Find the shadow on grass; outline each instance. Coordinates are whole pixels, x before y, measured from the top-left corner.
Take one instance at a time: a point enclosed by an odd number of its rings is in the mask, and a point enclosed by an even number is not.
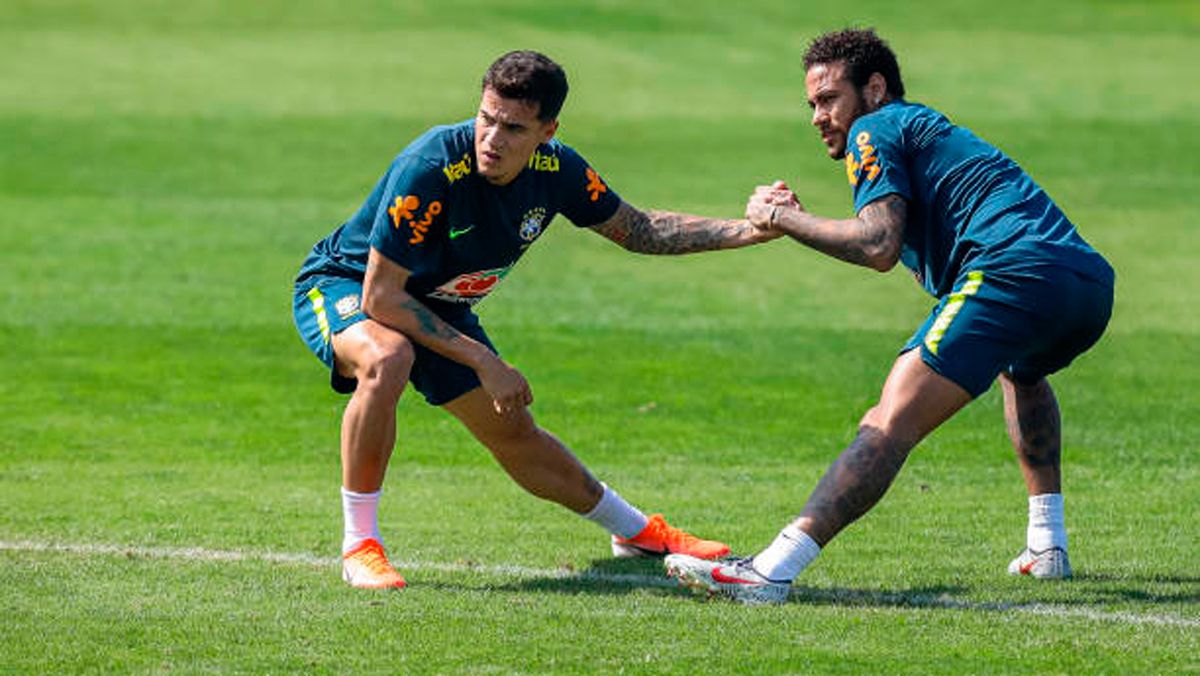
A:
[[[1125,575],[1085,574],[1065,582],[1044,582],[1029,580],[1030,586],[1016,595],[1019,599],[992,601],[970,600],[963,597],[972,590],[965,586],[938,585],[898,590],[858,589],[837,587],[823,588],[795,585],[788,603],[804,605],[883,608],[923,608],[953,610],[1000,611],[1048,606],[1065,607],[1092,607],[1134,603],[1174,605],[1200,603],[1200,592],[1194,586],[1196,579],[1186,576],[1153,576],[1142,580]],[[486,584],[489,591],[529,593],[626,595],[650,588],[672,596],[686,597],[695,595],[665,576],[660,559],[610,559],[595,559],[584,569],[563,568],[557,575],[526,575],[508,582]],[[1151,590],[1147,588],[1156,584],[1180,584],[1189,586],[1178,593]]]
[[[1085,598],[1079,602],[1093,604],[1135,602],[1151,604],[1200,604],[1200,578],[1186,575],[1136,575],[1095,572],[1082,572],[1076,574],[1070,585]],[[1179,591],[1164,589],[1164,587],[1183,587]]]
[[[571,595],[588,594],[623,595],[650,588],[681,597],[695,596],[694,592],[683,588],[665,575],[661,559],[610,559],[595,559],[585,568],[575,570],[563,568],[561,574],[532,576],[498,584],[487,583],[486,588],[492,591],[555,593]],[[820,605],[903,607],[956,607],[960,605],[976,607],[980,604],[955,600],[953,596],[966,590],[960,587],[941,586],[892,592],[848,589],[823,589],[798,586],[793,589],[790,602]],[[450,587],[459,585],[442,583],[436,586]]]
[[[681,589],[665,575],[661,559],[599,559],[591,562],[587,567],[579,569],[568,567],[561,568],[557,574],[551,575],[514,572],[519,574],[519,578],[508,582],[487,584],[486,588],[493,591],[557,593],[573,595],[584,594],[622,595],[633,593],[646,588],[656,588],[686,596],[686,590]],[[477,583],[466,585],[439,583],[433,586],[447,587],[478,587]]]
[[[1194,585],[1200,585],[1200,576],[1186,575],[1137,574],[1097,572],[1082,572],[1075,575],[1075,581],[1113,583],[1128,583]]]

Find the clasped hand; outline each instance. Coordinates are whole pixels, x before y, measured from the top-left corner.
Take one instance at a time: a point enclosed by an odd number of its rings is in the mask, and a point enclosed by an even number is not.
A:
[[[748,200],[745,213],[747,220],[756,227],[765,230],[774,230],[778,227],[780,215],[787,210],[805,211],[803,206],[793,191],[782,181],[776,181],[770,185],[758,186]]]

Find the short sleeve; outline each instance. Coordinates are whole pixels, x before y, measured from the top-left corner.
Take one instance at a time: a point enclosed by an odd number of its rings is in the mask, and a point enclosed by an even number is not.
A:
[[[389,259],[410,270],[416,269],[421,258],[426,255],[432,233],[444,223],[446,207],[445,197],[447,185],[439,166],[419,158],[407,158],[402,156],[393,164],[383,185],[383,191],[371,230],[370,244]]]
[[[872,115],[860,119],[851,129],[845,160],[847,176],[853,191],[854,207],[856,213],[868,204],[890,194],[897,194],[910,201],[912,194],[903,144],[894,121],[880,115]]]
[[[618,194],[609,187],[596,170],[589,165],[586,160],[571,148],[563,146],[561,154],[562,169],[560,173],[562,182],[560,186],[561,200],[560,212],[578,227],[590,227],[608,220],[618,210],[621,200]]]

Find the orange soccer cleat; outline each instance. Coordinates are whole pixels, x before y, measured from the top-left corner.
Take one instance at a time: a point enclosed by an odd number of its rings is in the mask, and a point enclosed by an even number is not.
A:
[[[613,535],[612,540],[613,555],[621,558],[644,557],[660,557],[670,554],[684,554],[703,559],[713,559],[721,557],[729,553],[730,549],[725,543],[700,539],[680,529],[670,526],[660,514],[650,515],[646,528],[633,537],[628,539]]]
[[[406,586],[405,580],[391,565],[380,542],[370,537],[343,555],[343,579],[353,587],[368,589],[402,588]]]

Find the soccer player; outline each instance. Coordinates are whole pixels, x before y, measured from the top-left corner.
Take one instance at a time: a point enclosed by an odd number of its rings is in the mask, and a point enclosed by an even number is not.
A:
[[[558,115],[569,88],[562,67],[540,53],[519,50],[500,57],[484,74],[479,109],[473,119],[429,130],[399,153],[356,214],[313,247],[295,282],[294,316],[301,337],[330,371],[333,390],[351,394],[342,418],[343,579],[356,588],[401,588],[406,582],[388,561],[379,531],[377,510],[386,468],[396,440],[396,405],[407,384],[458,419],[491,453],[513,480],[535,496],[554,501],[609,530],[617,557],[678,553],[713,559],[729,552],[723,543],[699,539],[666,523],[660,514],[648,517],[594,477],[556,437],[537,426],[528,409],[534,397],[523,374],[500,358],[471,308],[497,286],[558,213],[635,253],[672,254],[741,247],[780,236],[741,220],[717,220],[659,211],[643,211],[625,202],[577,152],[555,139]]]
[[[844,159],[857,217],[839,221],[808,213],[784,182],[759,187],[747,202],[747,217],[757,225],[788,236],[827,255],[883,272],[902,262],[938,303],[895,359],[877,404],[863,416],[856,437],[820,479],[800,514],[766,549],[751,557],[721,564],[678,555],[666,558],[667,572],[688,586],[751,603],[783,602],[795,578],[841,530],[870,510],[884,494],[915,445],[998,379],[1003,392],[1005,419],[1029,495],[1026,545],[1007,571],[1045,579],[1070,577],[1060,480],[1060,414],[1048,377],[1096,343],[1107,325],[1112,307],[1114,272],[1045,193],[1012,159],[933,109],[907,101],[895,54],[872,30],[845,30],[816,37],[805,54],[807,99],[813,110],[812,120],[833,160]]]

